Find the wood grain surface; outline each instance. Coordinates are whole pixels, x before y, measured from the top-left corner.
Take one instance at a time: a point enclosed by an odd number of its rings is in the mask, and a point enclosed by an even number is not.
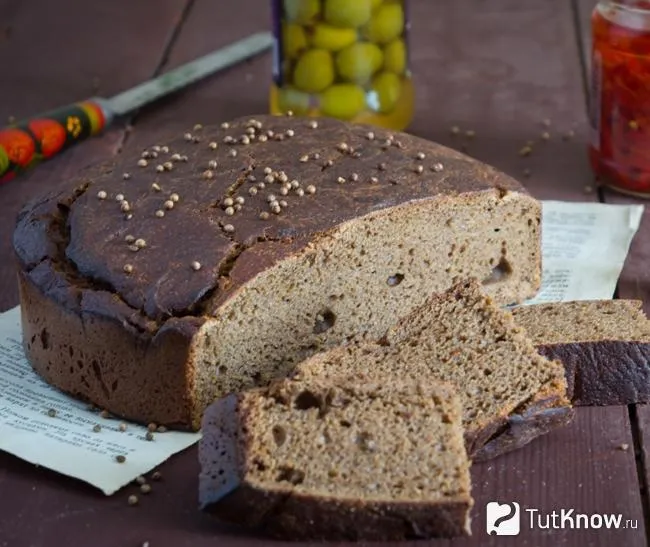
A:
[[[594,202],[599,194],[584,189],[593,186],[585,149],[586,124],[581,49],[584,32],[577,23],[590,8],[587,1],[576,0],[457,0],[445,3],[412,0],[412,67],[416,78],[417,116],[409,131],[464,151],[522,180],[537,198]],[[268,3],[257,0],[220,1],[202,0],[118,0],[100,3],[60,0],[56,5],[46,0],[5,0],[0,30],[0,62],[17,68],[16,77],[0,76],[0,120],[11,114],[19,116],[91,95],[93,78],[97,78],[101,93],[110,94],[249,34],[269,27]],[[631,428],[627,407],[578,408],[576,422],[516,452],[473,468],[474,507],[473,539],[431,543],[435,545],[625,546],[646,546],[643,512],[634,446],[644,447],[641,431]],[[0,547],[54,546],[58,545],[137,546],[148,540],[151,546],[263,545],[263,541],[247,534],[218,526],[196,510],[198,466],[193,448],[162,465],[163,481],[134,509],[125,503],[134,486],[107,499],[89,487],[0,453]],[[109,158],[124,148],[140,148],[190,126],[266,111],[271,62],[269,53],[208,79],[139,113],[128,134],[123,126],[22,178],[0,189],[0,311],[18,304],[9,244],[14,217],[23,203],[79,172],[86,165]],[[525,522],[518,538],[489,538],[485,533],[485,504],[489,501],[518,501],[522,507],[548,511],[571,508],[584,513],[620,513],[639,522],[635,530],[529,530]],[[650,226],[645,220],[621,281],[624,294],[633,283],[647,291],[643,242]],[[476,138],[452,137],[450,127],[476,131]],[[523,158],[518,151],[532,140],[533,155]],[[639,423],[647,423],[645,409],[639,409]],[[546,130],[551,135],[548,143],[540,138]],[[2,24],[12,29],[3,39]]]

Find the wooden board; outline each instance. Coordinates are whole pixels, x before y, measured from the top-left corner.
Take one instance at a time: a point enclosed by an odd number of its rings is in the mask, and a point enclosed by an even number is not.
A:
[[[19,119],[98,94],[109,96],[152,77],[161,64],[165,47],[180,20],[188,0],[167,0],[140,2],[121,0],[106,2],[86,2],[82,0],[67,0],[62,3],[40,0],[25,2],[14,0],[3,6],[0,24],[0,63],[4,71],[0,79],[0,125],[4,125],[10,116]],[[5,267],[0,268],[0,312],[17,304],[17,284],[9,262],[11,255],[11,236],[16,215],[25,202],[75,176],[85,166],[110,158],[120,150],[124,136],[124,125],[108,132],[105,136],[82,144],[25,177],[0,186],[2,209],[0,216],[0,253]]]

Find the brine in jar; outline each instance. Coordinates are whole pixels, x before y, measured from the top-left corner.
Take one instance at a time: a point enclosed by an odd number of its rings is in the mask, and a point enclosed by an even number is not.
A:
[[[589,112],[591,130],[590,155],[592,166],[600,182],[621,192],[650,198],[650,1],[600,1],[592,13],[592,57]]]
[[[275,43],[273,81],[270,96],[270,113],[312,116],[326,116],[359,123],[367,123],[395,130],[404,130],[411,122],[414,106],[414,94],[409,63],[408,33],[409,29],[407,0],[272,0]]]

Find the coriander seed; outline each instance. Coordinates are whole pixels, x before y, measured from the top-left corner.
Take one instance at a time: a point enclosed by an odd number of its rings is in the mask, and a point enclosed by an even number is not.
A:
[[[224,224],[223,230],[227,233],[231,233],[235,231],[235,229],[233,225],[231,224],[226,224],[225,226]]]
[[[143,168],[148,166],[148,163],[146,159],[142,158],[143,159],[138,160],[137,165],[138,167],[142,167]]]
[[[128,173],[127,172],[123,173],[123,179],[125,180],[129,180],[131,177],[132,176]]]
[[[315,194],[316,192],[316,187],[313,185],[308,185],[306,188],[306,192],[310,194]]]
[[[117,463],[124,463],[126,460],[126,456],[120,454],[115,456],[115,461],[116,459]]]
[[[194,271],[198,271],[200,270],[202,266],[200,262],[196,261],[192,261],[190,265],[191,267]]]
[[[233,216],[235,213],[235,211],[233,207],[231,206],[232,207],[227,207],[224,212],[228,216]]]
[[[127,500],[129,505],[132,506],[134,506],[138,504],[139,502],[139,500],[137,496],[135,495],[129,495]]]
[[[133,271],[133,266],[130,264],[125,264],[123,267],[123,271],[128,274],[132,273]]]
[[[57,413],[56,409],[50,408],[49,410],[48,408],[47,415],[50,417],[56,417]]]
[[[156,172],[161,173],[165,171],[165,169],[163,165],[157,165],[156,168]]]
[[[145,436],[145,439],[148,441],[152,441],[154,440],[154,436],[153,432],[149,431],[148,430]]]
[[[152,490],[151,485],[145,483],[140,486],[140,492],[143,494],[149,494],[151,491]]]
[[[101,430],[101,426],[99,424],[95,424],[97,425],[94,425],[93,430],[95,432],[100,432]]]
[[[105,200],[107,197],[107,192],[100,190],[97,194],[98,199],[103,200]]]
[[[159,184],[155,182],[151,184],[151,186],[153,190],[158,192],[161,191],[161,188]]]
[[[270,217],[269,213],[265,211],[261,211],[263,212],[260,212],[259,217],[261,220],[268,220]]]

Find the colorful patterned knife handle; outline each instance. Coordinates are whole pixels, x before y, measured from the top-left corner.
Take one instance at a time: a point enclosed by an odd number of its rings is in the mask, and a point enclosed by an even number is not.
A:
[[[14,125],[0,130],[0,183],[6,182],[14,178],[19,174],[44,160],[48,159],[65,150],[74,144],[97,134],[108,124],[110,116],[101,105],[101,99],[81,102],[61,108],[37,117],[21,121]]]

